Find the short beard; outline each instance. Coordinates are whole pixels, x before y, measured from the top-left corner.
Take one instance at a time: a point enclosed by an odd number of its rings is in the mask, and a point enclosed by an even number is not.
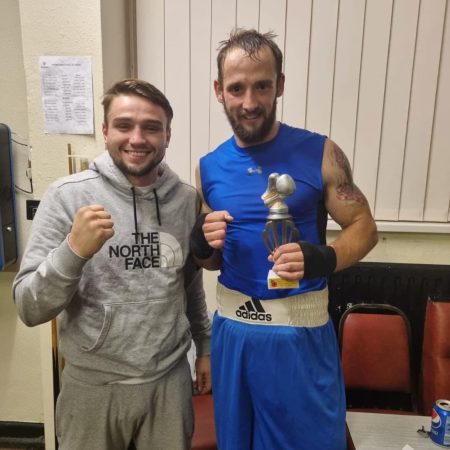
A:
[[[233,118],[226,106],[225,103],[223,104],[226,115],[235,135],[244,143],[250,145],[260,143],[268,136],[271,131],[276,119],[276,99],[275,99],[271,110],[268,116],[264,117],[262,124],[256,129],[252,131],[244,128],[241,124],[238,119]]]
[[[139,177],[143,177],[147,175],[153,171],[161,162],[165,156],[165,152],[163,152],[158,160],[152,160],[148,165],[143,167],[139,169],[135,169],[126,165],[123,161],[115,158],[113,158],[114,163],[125,176]]]

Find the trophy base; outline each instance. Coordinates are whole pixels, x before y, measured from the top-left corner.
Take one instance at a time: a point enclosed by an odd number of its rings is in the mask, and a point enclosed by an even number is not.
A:
[[[274,289],[289,289],[298,288],[299,286],[299,281],[297,280],[287,280],[280,277],[274,272],[271,269],[268,273],[267,280],[267,286],[269,290]]]

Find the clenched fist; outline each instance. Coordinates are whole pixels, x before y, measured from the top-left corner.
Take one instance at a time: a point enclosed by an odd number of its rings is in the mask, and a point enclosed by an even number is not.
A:
[[[202,228],[205,238],[209,245],[211,247],[215,249],[221,249],[224,247],[227,228],[227,224],[233,220],[233,217],[226,211],[215,211],[206,215]]]
[[[114,235],[113,222],[110,214],[106,211],[102,205],[89,205],[78,210],[74,218],[71,231],[68,238],[70,246],[77,255],[86,258],[90,258],[101,249],[105,242]]]

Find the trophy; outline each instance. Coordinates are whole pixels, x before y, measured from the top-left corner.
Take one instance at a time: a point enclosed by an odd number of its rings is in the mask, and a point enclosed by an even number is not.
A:
[[[291,242],[298,242],[300,237],[299,233],[295,226],[284,200],[295,192],[296,187],[293,178],[286,174],[280,175],[277,173],[271,173],[268,178],[268,185],[266,190],[261,197],[265,204],[269,209],[269,213],[265,227],[262,235],[263,241],[269,253],[272,255],[278,246]],[[276,289],[297,288],[299,284],[298,280],[292,281],[286,280],[280,277],[270,270],[268,274],[268,289]]]

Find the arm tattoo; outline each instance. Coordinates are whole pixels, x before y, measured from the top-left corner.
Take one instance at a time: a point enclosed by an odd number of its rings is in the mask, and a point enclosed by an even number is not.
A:
[[[338,177],[336,190],[337,192],[337,199],[344,201],[353,201],[360,205],[366,205],[367,202],[364,196],[357,186],[354,184],[351,170],[349,162],[343,151],[335,144],[333,144],[333,152],[330,154],[331,164],[337,167],[339,173]]]

